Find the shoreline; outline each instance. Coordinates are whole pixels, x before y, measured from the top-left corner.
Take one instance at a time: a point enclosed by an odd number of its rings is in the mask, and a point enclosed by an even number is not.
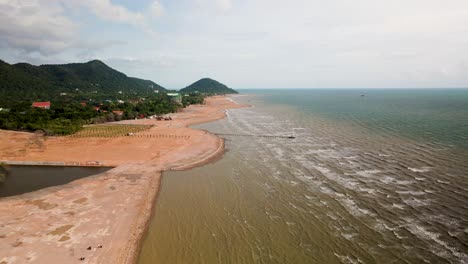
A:
[[[171,171],[180,171],[189,170],[198,167],[203,166],[221,159],[225,152],[225,146],[224,139],[219,137],[220,141],[221,141],[219,146],[209,157],[187,164],[182,165],[177,167],[171,167],[160,171],[156,186],[155,187],[153,192],[149,192],[148,197],[148,202],[144,203],[148,206],[143,211],[144,215],[139,218],[140,222],[137,226],[136,230],[139,230],[138,234],[133,243],[129,243],[131,247],[127,250],[128,253],[125,261],[116,263],[130,263],[134,264],[138,263],[138,261],[143,245],[145,239],[148,233],[149,227],[151,223],[152,219],[156,212],[155,211],[157,200],[161,187],[162,179],[164,172]],[[226,116],[223,117],[209,122],[213,122],[215,121],[224,119]]]
[[[158,179],[157,185],[154,192],[153,192],[148,195],[149,201],[146,203],[147,207],[144,211],[145,215],[140,217],[141,223],[137,229],[137,230],[141,230],[135,239],[135,242],[131,243],[132,247],[126,252],[129,252],[125,261],[117,263],[131,263],[135,264],[138,263],[139,258],[143,245],[145,239],[148,233],[149,227],[155,214],[156,214],[155,210],[157,201],[161,187],[162,179],[164,177],[164,173],[168,171],[180,171],[189,170],[198,167],[203,166],[221,159],[224,154],[224,140],[222,140],[222,144],[208,159],[200,160],[200,162],[191,163],[186,166],[173,168],[170,168],[167,170],[160,171],[160,175]]]
[[[108,150],[108,159],[99,161],[98,165],[107,166],[116,162],[116,167],[104,173],[78,180],[62,186],[56,186],[17,196],[0,199],[0,223],[6,223],[0,225],[0,263],[61,263],[77,259],[82,255],[86,255],[83,263],[136,263],[152,217],[160,188],[162,172],[170,170],[186,170],[212,162],[222,157],[224,150],[224,140],[217,136],[201,130],[189,128],[188,126],[215,121],[225,118],[227,109],[245,107],[234,102],[226,97],[207,97],[207,105],[189,107],[180,113],[174,114],[174,121],[168,122],[149,120],[129,120],[117,122],[123,124],[156,124],[156,128],[141,134],[170,133],[189,135],[189,139],[180,140],[158,139],[154,141],[129,137],[109,140],[99,145],[90,144],[83,146],[83,139],[48,139],[44,151],[38,155],[35,151],[17,152],[24,155],[16,155],[7,148],[19,142],[25,144],[25,133],[19,133],[0,131],[0,136],[10,133],[13,139],[0,145],[0,160],[9,160],[15,163],[70,164],[87,164],[91,160],[96,161],[93,150],[85,149],[111,145],[123,149],[114,152],[121,153],[127,150],[129,162],[121,161],[119,156]],[[57,146],[69,145],[70,155],[55,152]],[[105,246],[101,249],[96,249],[94,245],[91,250],[86,250],[86,245],[99,243]],[[115,192],[117,186],[132,194],[130,198],[121,192]],[[78,156],[71,152],[80,151],[88,155]],[[60,154],[64,161],[53,161]],[[65,222],[62,215],[67,215]],[[89,141],[101,143],[93,139]],[[71,159],[81,157],[82,160]]]

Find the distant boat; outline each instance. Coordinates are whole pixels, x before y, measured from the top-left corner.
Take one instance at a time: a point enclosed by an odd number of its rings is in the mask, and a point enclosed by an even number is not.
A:
[[[362,97],[365,97],[365,95],[363,94],[359,95]]]

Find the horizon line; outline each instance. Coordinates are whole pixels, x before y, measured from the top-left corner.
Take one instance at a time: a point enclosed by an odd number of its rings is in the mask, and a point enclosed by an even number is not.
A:
[[[320,90],[329,89],[468,89],[468,85],[467,87],[312,87],[308,88],[300,87],[288,87],[290,88],[281,87],[265,88],[267,87],[259,88],[260,87],[252,88],[236,88],[230,87],[231,89],[244,90],[262,89],[279,90],[303,90],[322,89]]]

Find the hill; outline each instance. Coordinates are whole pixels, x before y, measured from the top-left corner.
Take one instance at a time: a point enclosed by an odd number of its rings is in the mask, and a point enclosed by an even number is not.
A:
[[[7,106],[10,101],[50,100],[53,99],[61,93],[68,93],[79,90],[85,93],[89,92],[107,94],[113,94],[118,92],[143,94],[153,92],[156,90],[165,91],[165,89],[152,81],[129,77],[122,73],[109,67],[101,61],[97,60],[90,61],[86,63],[75,63],[59,65],[46,65],[36,66],[25,63],[20,63],[12,65],[0,60],[0,106]]]
[[[208,94],[237,94],[238,92],[215,80],[207,78],[204,78],[180,90],[180,92],[185,93],[191,93],[198,92]]]

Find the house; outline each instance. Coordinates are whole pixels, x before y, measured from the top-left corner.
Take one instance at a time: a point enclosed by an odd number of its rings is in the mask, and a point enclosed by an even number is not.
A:
[[[167,93],[167,97],[168,95],[171,99],[172,100],[178,103],[182,103],[182,98],[180,94],[178,93]]]
[[[50,101],[46,102],[33,102],[32,106],[33,108],[37,108],[50,109],[50,105],[51,105]]]
[[[123,104],[125,102],[122,100],[117,100],[117,102]]]
[[[80,105],[84,106],[83,107],[87,106],[87,103],[85,102],[80,102]]]
[[[111,112],[115,114],[115,115],[122,116],[124,112],[122,111],[115,110]]]
[[[101,108],[96,106],[92,108],[96,111],[99,111],[100,109]]]

